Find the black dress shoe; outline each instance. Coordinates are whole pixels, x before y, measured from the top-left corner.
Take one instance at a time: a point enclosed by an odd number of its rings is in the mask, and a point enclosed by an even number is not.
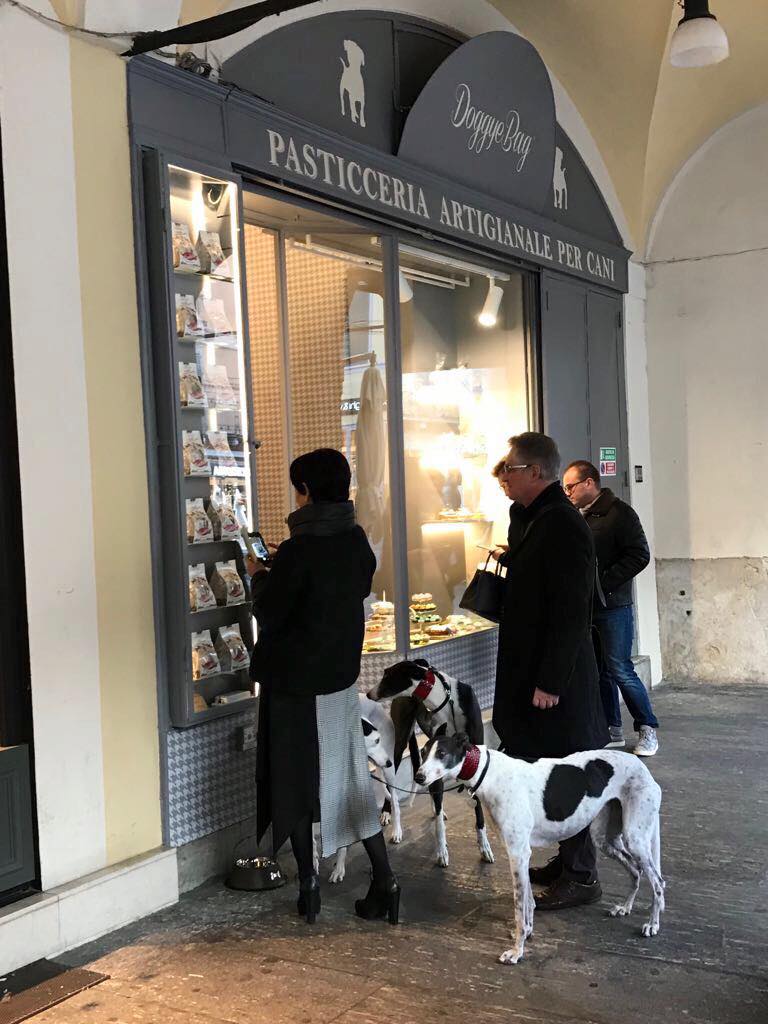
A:
[[[558,910],[596,902],[602,897],[602,891],[599,881],[585,884],[562,877],[541,893],[535,896],[535,906],[537,911]]]
[[[562,862],[558,854],[548,861],[546,865],[539,867],[529,867],[529,878],[531,883],[539,885],[550,885],[558,880],[562,874]]]
[[[383,884],[372,879],[366,898],[355,901],[355,913],[360,917],[367,920],[381,919],[386,917],[391,925],[396,925],[399,920],[399,906],[401,890],[395,876],[391,875]]]
[[[318,875],[312,875],[305,879],[300,881],[299,894],[297,901],[297,912],[299,916],[304,916],[308,924],[313,924],[320,909],[321,905],[319,879]]]

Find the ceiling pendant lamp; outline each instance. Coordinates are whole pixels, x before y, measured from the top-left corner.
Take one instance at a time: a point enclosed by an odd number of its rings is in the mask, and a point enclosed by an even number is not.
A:
[[[399,299],[400,303],[406,303],[412,300],[413,296],[413,291],[410,284],[402,270],[399,270]]]
[[[670,61],[673,66],[682,68],[701,67],[715,64],[729,57],[729,45],[727,35],[714,16],[710,13],[708,0],[683,0],[684,15],[671,38],[670,53]]]

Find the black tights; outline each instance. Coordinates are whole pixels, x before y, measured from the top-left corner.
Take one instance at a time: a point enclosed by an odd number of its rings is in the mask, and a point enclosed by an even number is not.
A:
[[[303,880],[314,874],[313,853],[312,822],[310,818],[306,818],[291,832],[290,839],[293,853],[297,863],[299,879]],[[371,864],[374,880],[383,882],[390,877],[392,873],[388,858],[383,832],[380,831],[374,835],[362,841]]]

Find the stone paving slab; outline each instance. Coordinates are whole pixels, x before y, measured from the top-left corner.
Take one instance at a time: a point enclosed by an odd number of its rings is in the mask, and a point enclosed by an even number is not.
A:
[[[76,997],[37,1020],[102,1024],[143,1024],[150,1021],[249,1024],[442,1024],[448,1019],[475,1024],[615,1024],[648,1024],[649,1019],[669,1024],[768,1024],[768,882],[764,855],[768,844],[768,777],[764,765],[768,734],[764,721],[765,688],[705,689],[657,691],[653,700],[663,725],[660,754],[647,763],[663,788],[662,861],[668,884],[668,907],[659,937],[645,941],[638,932],[648,910],[648,891],[644,884],[632,918],[611,920],[605,911],[628,887],[620,867],[600,860],[603,903],[559,914],[539,914],[522,964],[505,968],[495,958],[507,945],[512,908],[509,869],[498,837],[491,836],[498,860],[493,866],[479,863],[471,809],[459,795],[446,800],[451,865],[444,870],[432,866],[432,822],[424,799],[405,813],[406,842],[391,853],[403,886],[403,922],[399,928],[356,920],[351,905],[367,886],[367,861],[360,850],[349,855],[347,880],[339,887],[323,884],[323,911],[311,929],[296,916],[294,886],[261,895],[227,891],[218,881],[204,885],[175,906],[69,954],[68,961],[112,976],[97,991]]]

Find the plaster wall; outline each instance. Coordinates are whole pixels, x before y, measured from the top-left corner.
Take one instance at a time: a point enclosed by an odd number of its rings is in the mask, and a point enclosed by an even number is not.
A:
[[[768,317],[768,246],[768,191],[764,179],[768,158],[768,105],[725,125],[683,168],[658,212],[649,243],[647,316],[657,569],[665,671],[670,677],[731,682],[768,680],[765,666],[768,536],[765,508],[768,497],[768,407],[764,398],[768,356],[765,344],[765,324]]]

